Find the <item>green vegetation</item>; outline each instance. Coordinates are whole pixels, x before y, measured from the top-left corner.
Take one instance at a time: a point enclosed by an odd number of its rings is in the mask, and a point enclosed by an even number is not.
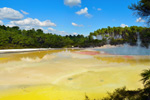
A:
[[[88,36],[78,35],[69,35],[63,36],[49,33],[45,33],[40,29],[34,30],[36,29],[26,30],[22,30],[17,26],[11,27],[7,27],[3,25],[4,26],[0,26],[0,47],[1,49],[14,48],[50,48],[48,47],[55,48],[72,47],[89,47],[102,46],[109,43],[109,44],[114,45],[122,44],[127,43],[131,45],[136,45],[137,39],[137,32],[140,32],[140,36],[142,43],[142,45],[140,46],[148,47],[150,43],[150,28],[133,26],[129,27],[121,28],[123,27],[115,27],[111,28],[111,27],[99,29],[96,31],[95,31]],[[98,36],[96,35],[101,35],[102,39],[98,40],[99,39],[94,39],[94,36]]]
[[[42,31],[41,29],[35,30],[36,29],[26,30],[20,30],[18,26],[11,27],[7,27],[3,25],[4,26],[0,26],[0,47],[1,49],[14,48],[50,48],[48,47],[55,48],[70,47],[74,46],[75,47],[84,47],[92,45],[92,43],[95,43],[93,39],[92,42],[89,38],[82,35],[72,36],[70,35],[64,36],[48,33],[47,34]],[[100,41],[96,41],[96,43],[102,42]]]
[[[106,42],[112,45],[115,45],[127,43],[131,45],[138,45],[136,44],[138,39],[137,40],[138,36],[137,35],[139,34],[137,34],[139,31],[140,38],[142,43],[141,46],[146,47],[148,47],[150,43],[150,28],[142,27],[133,26],[129,27],[121,28],[123,27],[112,27],[112,28],[108,26],[108,28],[104,28],[100,29],[97,30],[92,33],[90,33],[90,37],[95,36],[99,36],[97,35],[101,36],[102,40],[108,41]]]
[[[143,83],[144,87],[143,89],[131,90],[127,90],[126,87],[121,88],[117,89],[112,93],[108,93],[108,96],[100,100],[150,100],[150,69],[146,70],[144,70],[141,74],[142,78],[141,80]],[[85,96],[85,100],[92,100],[87,96]],[[95,98],[94,100],[96,100]]]
[[[133,12],[134,10],[136,15],[141,17],[141,18],[145,19],[149,26],[150,24],[150,0],[141,0],[136,4],[131,4],[133,5],[129,6],[129,9],[133,10]]]

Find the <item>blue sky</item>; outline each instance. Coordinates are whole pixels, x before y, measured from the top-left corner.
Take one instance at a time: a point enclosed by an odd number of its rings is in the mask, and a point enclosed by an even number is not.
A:
[[[108,26],[112,26],[110,27],[117,26],[122,26],[122,27],[126,25],[129,26],[137,25],[138,26],[143,26],[145,21],[141,19],[132,15],[133,13],[132,11],[128,9],[128,5],[132,3],[136,3],[138,1],[136,0],[1,0],[0,3],[0,24],[3,24],[9,26],[13,26],[17,25],[21,27],[21,29],[29,29],[33,28],[37,29],[40,28],[44,30],[46,32],[56,33],[61,35],[72,34],[81,34],[88,35],[89,33],[94,31],[100,28],[104,28]]]

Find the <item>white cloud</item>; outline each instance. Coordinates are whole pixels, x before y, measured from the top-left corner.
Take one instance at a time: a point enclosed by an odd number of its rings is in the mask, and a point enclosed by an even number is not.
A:
[[[138,22],[145,22],[145,20],[144,20],[140,17],[135,21]]]
[[[7,26],[19,26],[23,28],[25,27],[26,28],[30,28],[41,27],[45,27],[56,26],[56,24],[51,22],[50,20],[43,21],[43,22],[37,19],[27,18],[27,19],[16,21],[11,21],[9,25]]]
[[[72,21],[72,25],[78,27],[83,27],[83,25],[79,25],[73,22]]]
[[[75,13],[79,15],[86,14],[88,13],[88,8],[86,6],[85,8],[80,10],[81,11],[79,11]]]
[[[30,14],[22,10],[21,11],[23,14],[27,15]]]
[[[50,27],[51,28],[49,28],[46,30],[44,31],[47,33],[51,33],[59,35],[66,35],[70,34],[64,31],[61,31],[54,29]]]
[[[101,8],[97,8],[98,12],[99,11],[103,10]]]
[[[84,16],[89,17],[93,16],[88,13],[88,8],[86,6],[83,10],[82,8],[81,10],[76,12],[76,14],[81,15],[86,15]]]
[[[52,28],[48,28],[48,30],[52,31],[56,31],[56,30]]]
[[[52,28],[51,27],[43,31],[46,33],[50,33],[64,36],[67,35],[77,35],[79,33],[69,33],[64,31],[60,31]]]
[[[24,17],[20,12],[15,10],[11,8],[3,7],[5,8],[0,8],[0,19],[4,20],[2,19],[15,20],[19,20],[23,18]]]
[[[94,10],[101,11],[103,9],[99,8],[93,7]]]
[[[0,25],[3,25],[3,23],[0,19]]]
[[[124,27],[128,27],[128,25],[123,24],[119,25],[124,28]]]
[[[78,35],[78,33],[73,33],[73,35]]]
[[[64,0],[64,4],[71,7],[73,6],[77,6],[81,4],[81,0]]]

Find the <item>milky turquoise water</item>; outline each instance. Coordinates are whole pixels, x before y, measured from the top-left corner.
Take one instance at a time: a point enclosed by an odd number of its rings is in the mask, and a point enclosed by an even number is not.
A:
[[[133,46],[125,45],[124,46],[109,48],[108,48],[94,49],[97,51],[102,51],[106,53],[117,55],[150,55],[150,48],[146,48],[137,46]]]

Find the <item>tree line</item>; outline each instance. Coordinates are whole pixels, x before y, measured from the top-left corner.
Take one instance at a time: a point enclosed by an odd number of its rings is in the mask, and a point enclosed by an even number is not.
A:
[[[100,36],[102,40],[108,41],[106,42],[112,45],[115,45],[127,43],[131,45],[137,45],[138,35],[139,35],[141,42],[141,46],[146,47],[148,47],[150,43],[150,28],[144,27],[133,26],[129,27],[123,27],[125,28],[119,27],[111,27],[109,26],[106,28],[99,29],[95,31],[90,33],[90,37],[94,37],[92,36],[96,37]]]
[[[35,30],[35,29],[26,30],[22,30],[17,26],[11,27],[2,25],[1,27],[0,25],[0,47],[1,49],[12,48],[50,48],[48,47],[55,48],[72,47],[87,47],[93,44],[94,46],[95,44],[95,40],[90,41],[89,37],[88,36],[80,35],[69,35],[63,36],[50,33],[44,33],[43,30],[39,29]],[[96,43],[100,42],[102,41],[96,41]]]
[[[137,32],[139,32],[140,38],[142,42],[141,46],[148,47],[148,46],[150,43],[150,28],[133,26],[129,27],[122,28],[122,27],[111,27],[99,29],[96,31],[90,33],[89,36],[79,35],[69,35],[63,36],[50,33],[44,33],[43,30],[39,29],[35,30],[35,29],[26,30],[22,30],[17,26],[11,27],[2,25],[2,27],[0,24],[0,47],[1,49],[14,48],[54,48],[73,47],[89,47],[102,46],[106,44],[116,45],[121,44],[128,43],[131,45],[136,45],[137,39]],[[97,39],[93,37],[97,36],[100,35],[102,36],[102,39]]]

